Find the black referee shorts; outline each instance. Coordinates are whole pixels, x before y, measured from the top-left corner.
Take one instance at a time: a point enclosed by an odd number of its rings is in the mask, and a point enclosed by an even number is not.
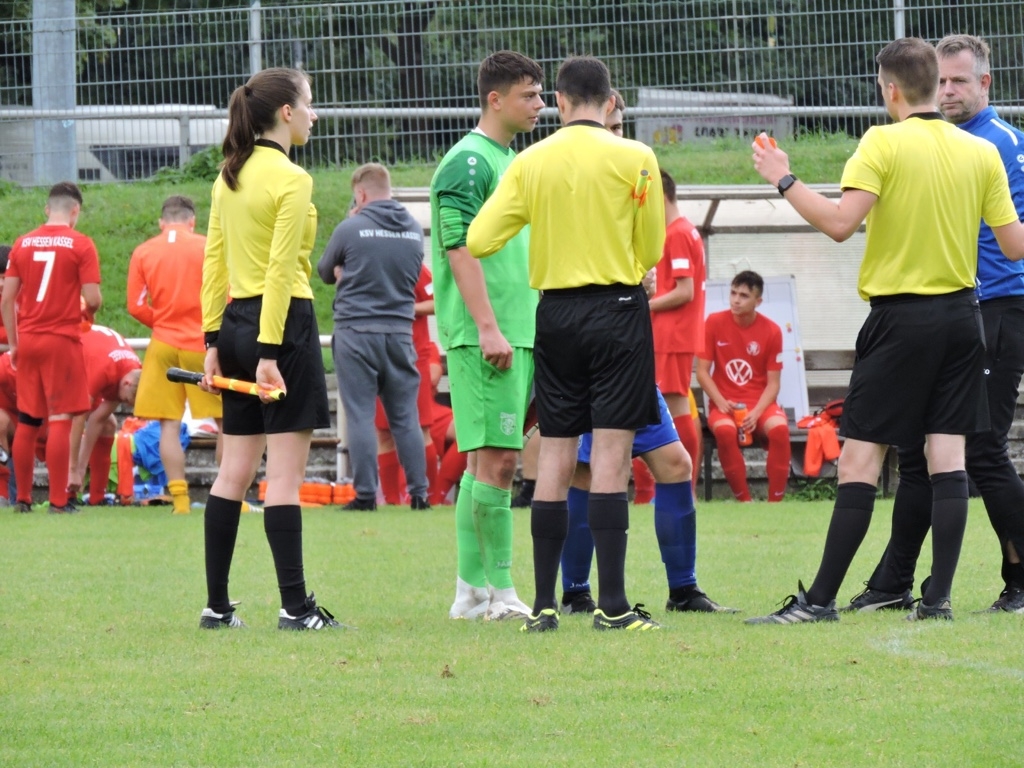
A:
[[[886,445],[913,445],[929,434],[963,435],[988,429],[988,410],[985,377],[985,345],[981,314],[973,289],[961,292],[936,296],[904,295],[872,298],[870,313],[859,333],[849,391],[844,404],[841,433],[845,437]]]
[[[265,404],[257,397],[228,391],[223,391],[223,433],[231,435],[273,434],[330,427],[330,414],[317,323],[311,300],[292,298],[284,327],[283,339],[277,364],[287,388],[287,396],[282,400]],[[227,377],[254,381],[259,360],[257,340],[259,334],[262,297],[232,300],[226,307],[217,341],[218,356],[223,375]]]
[[[575,437],[598,428],[634,430],[660,421],[655,382],[652,326],[646,294],[641,286],[611,285],[544,291],[537,310],[536,335],[534,352],[536,404],[541,435],[553,437]]]

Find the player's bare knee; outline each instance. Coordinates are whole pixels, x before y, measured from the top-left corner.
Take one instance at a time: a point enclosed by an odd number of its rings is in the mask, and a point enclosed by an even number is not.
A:
[[[656,482],[662,484],[685,482],[692,479],[693,469],[692,459],[680,442],[676,442],[658,448],[643,455],[643,459],[650,469]]]
[[[501,488],[510,488],[518,465],[519,452],[515,450],[494,448],[486,448],[476,451],[476,469],[475,476],[478,481]]]
[[[578,462],[574,471],[571,483],[572,487],[580,490],[589,491],[591,484],[591,476],[590,465],[582,462]]]

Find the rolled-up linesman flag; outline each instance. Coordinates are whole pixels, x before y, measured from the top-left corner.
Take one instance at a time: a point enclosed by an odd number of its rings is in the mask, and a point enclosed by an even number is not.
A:
[[[647,198],[648,188],[651,181],[649,171],[645,169],[641,170],[633,191],[633,197],[636,207],[639,208],[645,204]]]
[[[266,389],[253,382],[218,376],[212,376],[213,385],[219,389],[257,396],[264,393],[274,401],[284,399],[286,394],[284,390],[278,388],[272,389]],[[181,368],[172,367],[168,369],[166,375],[167,379],[173,382],[191,384],[198,384],[203,380],[204,374],[200,372],[189,371]]]

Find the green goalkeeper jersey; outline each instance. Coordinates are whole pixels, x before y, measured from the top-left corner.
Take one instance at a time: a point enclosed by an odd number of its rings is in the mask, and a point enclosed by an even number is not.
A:
[[[440,339],[445,349],[479,345],[477,328],[455,283],[446,251],[465,246],[467,228],[485,201],[494,191],[503,173],[516,154],[477,130],[468,134],[446,153],[433,176],[430,189],[432,261],[436,319]],[[529,285],[529,228],[525,227],[496,253],[480,262],[485,277],[488,295],[501,333],[513,347],[534,348],[535,314],[539,296]]]

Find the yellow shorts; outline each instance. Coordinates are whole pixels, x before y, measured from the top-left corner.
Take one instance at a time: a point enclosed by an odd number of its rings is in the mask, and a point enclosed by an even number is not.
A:
[[[142,372],[133,415],[141,418],[178,420],[182,418],[187,400],[191,415],[194,419],[209,418],[222,418],[222,402],[220,396],[203,391],[198,386],[172,382],[166,379],[166,371],[172,366],[194,371],[204,371],[205,352],[182,350],[157,340],[151,340],[143,358]]]

